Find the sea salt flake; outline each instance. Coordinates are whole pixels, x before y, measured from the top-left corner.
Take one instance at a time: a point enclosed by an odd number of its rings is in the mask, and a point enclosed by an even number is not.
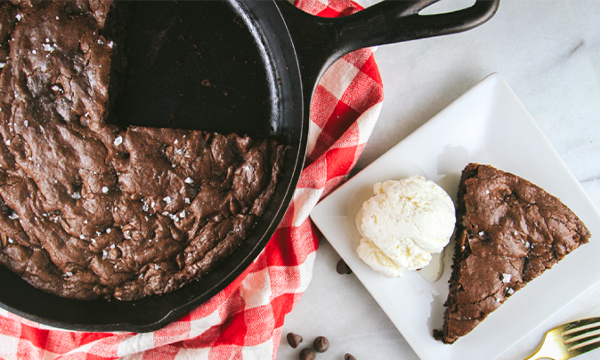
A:
[[[167,196],[162,199],[168,204],[172,203],[171,202],[171,198],[168,196]]]
[[[7,141],[6,139],[6,144],[8,147],[11,143],[11,140],[9,139]]]
[[[111,233],[112,229],[111,231],[111,228],[107,228],[106,231],[106,233]]]
[[[17,214],[14,212],[13,212],[9,215],[9,219],[14,220],[19,218],[18,214]]]
[[[193,180],[189,177],[188,177],[183,181],[188,184],[193,184]]]
[[[84,236],[83,234],[78,237],[81,239],[85,239],[85,234]]]
[[[485,234],[484,231],[480,231],[478,234],[480,235],[478,236],[483,236]]]
[[[186,204],[190,204],[191,202],[189,198],[185,198],[184,201]]]
[[[163,216],[168,216],[169,214],[169,213],[165,211],[165,212],[162,213]]]
[[[17,20],[17,21],[21,21],[22,19],[22,15],[20,14],[16,14],[16,16],[15,16]]]
[[[79,192],[75,192],[70,196],[74,199],[77,199],[75,200],[81,199],[81,194]],[[86,222],[87,224],[87,219]]]
[[[122,144],[123,140],[124,139],[120,136],[118,136],[114,141],[114,145],[117,146],[121,144]]]
[[[182,218],[184,218],[186,215],[186,211],[184,210],[180,212],[179,216]]]
[[[502,281],[505,283],[509,283],[511,279],[512,275],[510,274],[503,273],[502,276]]]
[[[103,250],[102,253],[102,260],[105,260],[106,259],[108,255],[108,251],[107,250]]]
[[[102,186],[102,192],[106,194],[106,193],[110,192],[109,191],[108,187],[104,186],[103,188]]]

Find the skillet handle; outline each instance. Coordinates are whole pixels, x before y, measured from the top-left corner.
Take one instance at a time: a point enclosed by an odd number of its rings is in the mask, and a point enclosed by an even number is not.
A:
[[[296,50],[304,84],[306,98],[310,99],[313,89],[321,75],[333,62],[349,52],[362,48],[461,32],[477,27],[490,19],[497,11],[500,0],[478,0],[470,7],[449,13],[429,15],[419,15],[419,12],[440,0],[388,0],[376,4],[354,14],[336,18],[325,18],[311,15],[297,9],[286,1],[276,2],[287,25]]]

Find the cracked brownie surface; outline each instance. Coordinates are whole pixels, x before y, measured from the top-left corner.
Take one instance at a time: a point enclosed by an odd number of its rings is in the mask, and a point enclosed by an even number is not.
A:
[[[282,167],[286,146],[270,139],[254,140],[247,136],[227,135],[197,131],[132,127],[123,129],[105,122],[108,110],[111,57],[119,44],[105,27],[111,6],[111,1],[78,0],[61,2],[17,1],[0,3],[0,262],[34,286],[63,297],[79,299],[110,298],[129,300],[172,291],[204,274],[225,258],[243,241],[265,209],[274,191]]]
[[[587,243],[590,236],[589,231],[574,213],[558,199],[541,188],[522,178],[486,165],[470,164],[463,170],[458,192],[456,240],[452,274],[449,283],[449,294],[446,305],[443,329],[435,331],[434,336],[445,343],[450,344],[471,331],[510,296],[582,244]]]

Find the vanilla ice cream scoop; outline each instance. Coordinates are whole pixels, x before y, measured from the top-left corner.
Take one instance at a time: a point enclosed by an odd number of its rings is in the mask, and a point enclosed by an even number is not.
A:
[[[434,182],[416,175],[402,180],[390,180],[374,185],[374,195],[364,203],[357,217],[357,225],[362,238],[361,243],[357,250],[359,257],[373,269],[389,277],[401,276],[401,269],[414,270],[422,268],[430,262],[432,253],[440,253],[449,241],[455,227],[455,211],[453,202],[447,193]]]

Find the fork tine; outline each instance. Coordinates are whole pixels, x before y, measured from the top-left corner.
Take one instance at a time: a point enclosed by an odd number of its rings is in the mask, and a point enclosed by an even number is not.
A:
[[[572,322],[563,325],[563,330],[561,334],[562,336],[566,336],[577,332],[600,326],[600,317],[593,317]]]
[[[593,329],[592,329],[576,336],[571,337],[567,339],[566,340],[563,336],[563,342],[565,345],[573,347],[578,346],[588,341],[592,340],[596,338],[600,338],[600,327],[597,328]]]
[[[600,348],[600,317],[595,317],[575,321],[560,325],[546,332],[544,339],[536,351],[525,360],[546,358],[561,359],[569,359],[598,348]]]
[[[574,357],[590,351],[596,349],[600,347],[600,337],[596,336],[598,337],[596,337],[578,345],[570,348],[568,350],[570,357]]]
[[[570,323],[564,326],[561,336],[563,337],[563,342],[568,350],[569,356],[573,357],[582,354],[600,347],[600,317],[595,317],[581,320]]]

